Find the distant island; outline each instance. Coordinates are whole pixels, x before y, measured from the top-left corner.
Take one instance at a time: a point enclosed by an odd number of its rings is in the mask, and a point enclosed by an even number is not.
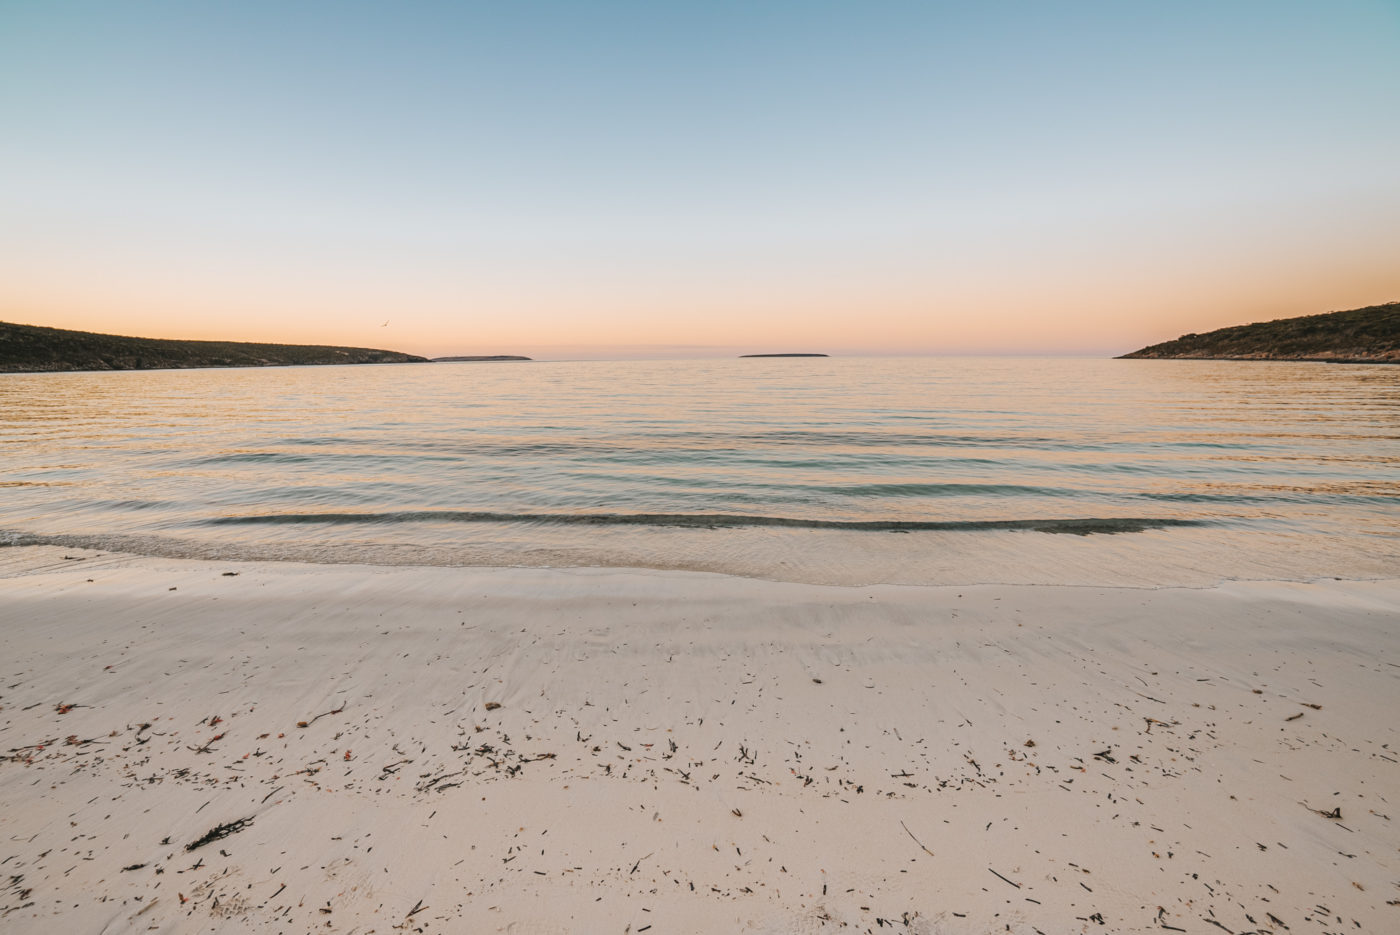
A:
[[[830,355],[823,353],[762,353],[758,354],[750,354],[740,355],[740,358],[819,358],[829,357]]]
[[[486,362],[509,361],[532,361],[531,357],[511,355],[478,355],[476,356],[452,356],[431,358],[432,362]]]
[[[1176,359],[1317,361],[1337,363],[1383,363],[1400,364],[1400,301],[1368,307],[1223,328],[1203,334],[1187,334],[1175,340],[1154,345],[1123,355],[1120,359]]]
[[[392,363],[427,363],[427,358],[386,350],[351,347],[160,339],[121,336],[0,322],[0,372],[31,372],[90,371]]]

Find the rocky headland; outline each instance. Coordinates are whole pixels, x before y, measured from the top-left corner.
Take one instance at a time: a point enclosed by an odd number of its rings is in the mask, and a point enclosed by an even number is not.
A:
[[[1186,334],[1174,340],[1154,345],[1123,355],[1123,359],[1186,359],[1319,361],[1339,363],[1400,363],[1400,301],[1362,308],[1228,327],[1201,334]]]
[[[426,358],[388,350],[352,347],[160,339],[121,336],[0,322],[0,372],[43,372],[163,369],[426,362]]]

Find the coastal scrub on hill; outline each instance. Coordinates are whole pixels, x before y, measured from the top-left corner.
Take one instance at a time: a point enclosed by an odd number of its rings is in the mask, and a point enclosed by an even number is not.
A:
[[[1175,340],[1154,345],[1123,355],[1122,359],[1169,359],[1276,360],[1318,361],[1342,363],[1400,363],[1400,301],[1363,308],[1229,327],[1202,334],[1186,334]]]
[[[426,358],[388,350],[351,347],[157,339],[121,336],[0,322],[0,372],[36,372],[155,369],[426,362]]]

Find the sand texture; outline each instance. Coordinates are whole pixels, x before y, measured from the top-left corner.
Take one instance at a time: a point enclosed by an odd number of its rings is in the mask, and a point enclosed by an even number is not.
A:
[[[1027,933],[1184,931],[1194,933],[1400,932],[1400,582],[1249,583],[1197,590],[1023,586],[835,588],[676,572],[218,564],[23,547],[0,552],[0,932],[800,932]]]

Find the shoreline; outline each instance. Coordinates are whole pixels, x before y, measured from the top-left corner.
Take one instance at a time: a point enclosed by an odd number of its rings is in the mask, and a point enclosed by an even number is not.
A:
[[[153,561],[200,561],[326,567],[557,570],[600,568],[615,571],[694,573],[766,581],[849,587],[880,585],[931,587],[962,585],[1197,588],[1252,581],[1388,580],[1400,561],[1400,539],[1376,537],[1365,543],[1285,532],[1228,530],[1205,522],[1102,534],[1048,533],[1028,527],[917,530],[733,526],[726,527],[558,524],[483,521],[420,526],[376,527],[377,539],[356,539],[336,523],[298,525],[296,540],[240,540],[229,535],[171,536],[158,532],[129,534],[0,532],[0,571],[9,549],[52,548],[143,557]],[[1077,521],[1040,520],[1037,525],[1073,526]]]
[[[689,572],[625,569],[305,565],[149,558],[17,545],[0,550],[0,797],[0,926],[8,932],[144,930],[148,926],[215,931],[657,931],[908,931],[912,932],[1215,931],[1385,930],[1396,919],[1400,729],[1389,722],[1400,703],[1400,579],[1234,582],[1205,588],[1059,585],[821,585]],[[221,827],[228,835],[189,851],[184,848]]]
[[[1328,357],[1315,356],[1293,357],[1271,356],[1216,356],[1194,355],[1142,355],[1135,353],[1114,357],[1119,360],[1185,360],[1231,362],[1292,363],[1321,363],[1347,365],[1400,365],[1400,360],[1394,357],[1380,358]]]

